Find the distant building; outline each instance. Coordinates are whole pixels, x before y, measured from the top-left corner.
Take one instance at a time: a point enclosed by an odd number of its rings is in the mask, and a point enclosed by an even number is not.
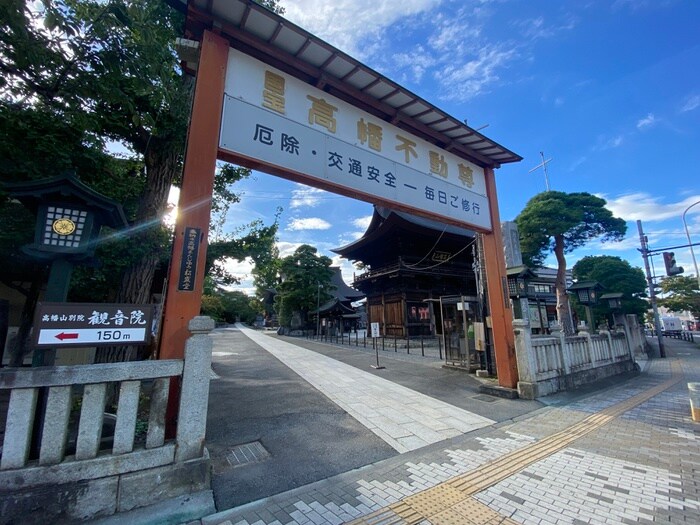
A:
[[[362,316],[352,304],[363,299],[365,295],[347,285],[344,281],[339,267],[330,267],[332,271],[331,280],[332,289],[324,291],[332,297],[310,314],[317,317],[317,321],[320,321],[320,334],[334,334],[355,331],[360,327]]]
[[[467,296],[474,301],[477,294],[473,266],[473,246],[475,235],[473,231],[443,224],[385,208],[375,206],[371,222],[363,236],[352,243],[332,250],[345,258],[363,263],[368,269],[355,277],[354,286],[367,296],[368,323],[379,322],[382,335],[403,337],[442,334],[440,312],[433,308],[434,301],[439,301],[441,297]],[[447,316],[456,317],[456,307]]]
[[[332,250],[345,258],[365,265],[365,271],[355,277],[353,286],[367,295],[367,323],[378,323],[381,336],[401,338],[440,336],[447,360],[461,365],[474,364],[480,360],[476,348],[485,349],[484,336],[485,326],[482,313],[483,295],[479,298],[474,264],[477,251],[476,235],[473,231],[418,217],[391,209],[375,206],[371,222],[362,237],[348,245]],[[480,334],[479,345],[475,343],[475,333]]]

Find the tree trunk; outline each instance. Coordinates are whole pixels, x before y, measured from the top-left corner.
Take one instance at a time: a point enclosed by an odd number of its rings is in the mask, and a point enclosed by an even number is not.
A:
[[[181,151],[177,151],[165,144],[154,140],[144,158],[147,176],[147,183],[145,191],[140,201],[131,239],[135,246],[150,247],[141,258],[125,269],[116,298],[117,303],[146,304],[151,303],[151,291],[155,273],[160,257],[158,241],[162,217],[166,210],[169,191],[178,169]],[[95,360],[99,362],[118,362],[134,360],[138,357],[137,348],[132,346],[98,348]]]
[[[25,301],[21,315],[18,330],[10,349],[9,367],[21,367],[23,364],[24,356],[28,354],[31,347],[28,343],[30,333],[43,279],[44,278],[36,278],[31,284],[29,289],[25,295]]]
[[[558,263],[555,285],[557,304],[556,308],[558,321],[564,333],[568,336],[575,335],[575,328],[573,325],[569,300],[566,289],[566,260],[564,256],[564,240],[562,235],[557,235],[555,238],[554,252]]]

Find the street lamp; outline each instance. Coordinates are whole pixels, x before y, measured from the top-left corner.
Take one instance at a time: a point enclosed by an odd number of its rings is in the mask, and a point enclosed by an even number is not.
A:
[[[686,208],[682,215],[682,219],[684,226],[689,246],[697,280],[699,289],[700,289],[700,274],[698,271],[698,267],[695,256],[690,236],[685,217],[687,212],[694,206],[700,203],[700,201],[697,201]]]

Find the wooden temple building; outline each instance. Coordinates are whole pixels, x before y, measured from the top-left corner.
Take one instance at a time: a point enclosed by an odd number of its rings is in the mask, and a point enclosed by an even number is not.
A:
[[[318,315],[320,323],[320,334],[328,334],[347,333],[352,331],[356,331],[361,316],[351,304],[364,298],[365,294],[350,287],[343,281],[340,267],[331,267],[332,272],[331,279],[331,284],[332,288],[326,292],[332,297],[319,307],[318,311],[310,313],[313,315]]]
[[[354,277],[354,287],[367,296],[367,323],[379,323],[381,336],[393,337],[442,336],[447,355],[450,349],[466,358],[467,353],[473,355],[475,344],[473,338],[475,324],[483,327],[474,263],[476,250],[475,233],[471,230],[448,225],[375,205],[370,225],[360,239],[332,251],[348,259],[362,263],[367,271]]]

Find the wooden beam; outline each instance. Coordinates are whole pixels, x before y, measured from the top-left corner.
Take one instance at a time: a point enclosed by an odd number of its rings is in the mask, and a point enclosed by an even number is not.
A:
[[[217,157],[219,132],[224,92],[224,85],[229,46],[226,39],[207,31],[203,36],[191,120],[186,148],[182,188],[180,193],[172,259],[169,274],[159,359],[181,359],[184,355],[184,342],[190,336],[186,326],[192,318],[199,315],[206,254],[214,176]],[[186,243],[185,228],[198,228],[200,233],[200,245],[197,250],[196,271],[192,277],[192,287],[187,290],[180,289],[182,259]]]
[[[159,351],[159,359],[183,359],[185,343],[190,335],[187,327],[190,320],[200,312],[213,188],[229,46],[226,39],[206,30],[203,35],[193,103],[186,147],[182,186],[180,194],[171,262],[170,266]],[[166,418],[166,437],[174,437],[179,399],[179,381],[172,380]],[[185,231],[198,232],[197,237],[200,245],[189,251]],[[182,286],[186,267],[191,273],[187,286]],[[183,265],[183,259],[189,256],[193,259]]]
[[[500,225],[500,221],[494,171],[489,168],[485,168],[486,191],[489,202],[492,230],[482,235],[488,289],[489,307],[497,372],[499,385],[508,388],[516,388],[518,380],[517,364],[515,352],[515,340],[512,322],[512,313],[507,292],[507,277],[503,244]]]

